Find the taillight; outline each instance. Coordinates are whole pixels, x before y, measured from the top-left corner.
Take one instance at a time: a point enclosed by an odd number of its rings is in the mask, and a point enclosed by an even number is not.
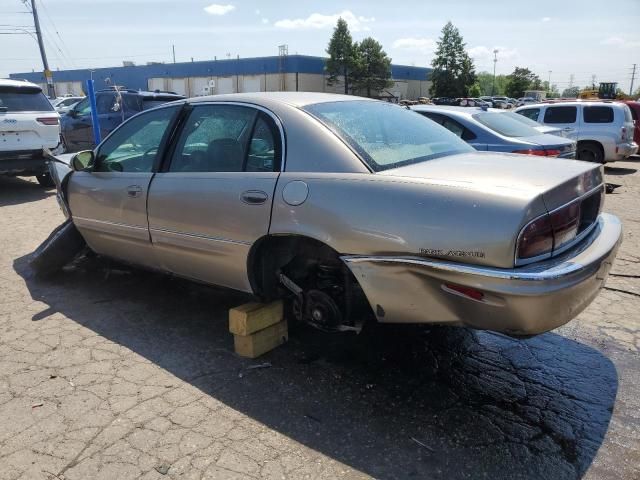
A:
[[[522,231],[519,238],[517,250],[517,254],[518,258],[523,259],[531,258],[546,254],[551,253],[553,249],[553,229],[551,225],[549,214],[546,214],[528,224]]]
[[[554,249],[558,249],[558,248],[574,239],[577,235],[580,222],[580,217],[581,209],[578,201],[550,214],[550,220],[554,234]]]
[[[38,117],[40,118],[36,118],[36,121],[42,124],[47,125],[58,125],[59,121],[58,117]]]
[[[528,259],[551,253],[575,239],[579,232],[581,220],[581,202],[574,202],[551,213],[542,216],[529,223],[522,231],[519,237],[517,249],[517,255],[519,259]]]
[[[474,300],[478,301],[482,301],[484,297],[484,293],[481,291],[474,288],[452,284],[447,283],[442,285],[442,286],[445,291],[449,291],[453,293],[456,293]]]
[[[525,150],[516,150],[511,153],[531,155],[540,156],[556,156],[560,155],[561,151],[556,149],[529,149]]]
[[[621,139],[622,141],[626,140],[627,136],[627,131],[626,127],[622,127],[621,132]]]

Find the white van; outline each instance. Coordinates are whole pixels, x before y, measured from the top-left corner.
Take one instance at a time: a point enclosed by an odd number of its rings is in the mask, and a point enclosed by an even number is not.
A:
[[[634,125],[630,109],[623,103],[611,101],[567,101],[521,106],[514,111],[541,124],[561,128],[565,136],[577,141],[576,158],[597,163],[603,163],[625,159],[638,151],[638,145],[633,142]]]
[[[43,93],[41,87],[29,82],[16,80],[0,79],[0,175],[8,175],[35,176],[40,184],[46,187],[53,186],[46,164],[45,148],[57,153],[57,149],[61,146],[60,119],[59,115]]]

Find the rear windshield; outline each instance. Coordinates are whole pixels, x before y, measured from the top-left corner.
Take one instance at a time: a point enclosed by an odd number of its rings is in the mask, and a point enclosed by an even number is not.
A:
[[[41,111],[54,111],[54,108],[46,97],[39,88],[11,87],[0,87],[0,112],[18,112]]]
[[[354,149],[373,171],[385,170],[450,155],[475,151],[470,146],[446,129],[417,113],[399,106],[382,102],[357,100],[314,104],[303,108],[317,118]]]
[[[492,130],[502,135],[509,137],[525,137],[539,135],[539,132],[530,126],[526,125],[515,119],[502,113],[492,112],[479,112],[472,116],[475,120]]]
[[[510,118],[512,118],[521,123],[528,126],[532,127],[533,128],[541,126],[535,121],[530,118],[518,113],[512,112],[503,112],[499,115],[504,115]]]

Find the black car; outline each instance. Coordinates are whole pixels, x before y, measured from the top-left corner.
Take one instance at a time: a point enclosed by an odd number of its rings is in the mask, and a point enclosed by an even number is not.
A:
[[[141,91],[117,88],[96,91],[96,102],[101,134],[101,139],[105,137],[125,120],[140,112],[168,102],[186,98],[173,92],[151,91]],[[61,119],[62,135],[66,151],[72,152],[90,149],[95,147],[91,118],[91,113],[89,99],[85,98],[66,114]]]

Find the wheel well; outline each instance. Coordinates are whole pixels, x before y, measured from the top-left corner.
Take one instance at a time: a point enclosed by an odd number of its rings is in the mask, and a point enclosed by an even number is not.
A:
[[[276,274],[283,267],[297,257],[301,257],[311,260],[340,264],[339,253],[332,248],[320,241],[309,237],[298,235],[270,235],[260,238],[251,248],[247,262],[247,270],[250,284],[254,293],[263,300],[269,300],[277,297],[279,292],[279,282]]]
[[[600,152],[604,160],[604,149],[603,145],[599,142],[594,140],[584,140],[582,141],[578,141],[576,150],[578,150],[583,146],[593,146],[597,148]]]

